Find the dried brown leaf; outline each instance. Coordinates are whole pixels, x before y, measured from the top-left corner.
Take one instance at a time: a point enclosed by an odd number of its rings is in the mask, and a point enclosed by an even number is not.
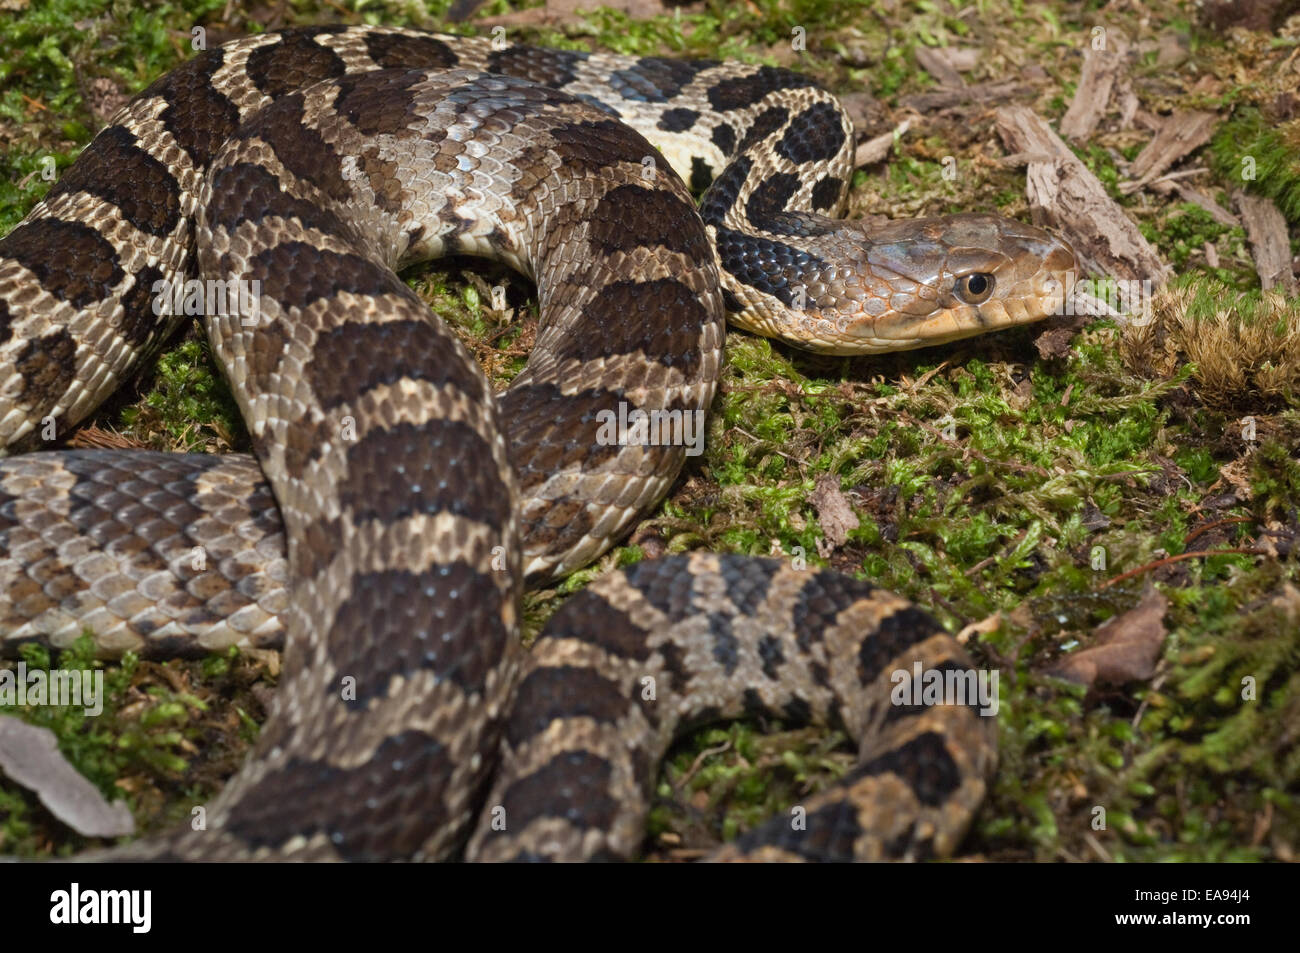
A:
[[[1108,620],[1096,629],[1092,645],[1067,657],[1050,669],[1050,673],[1091,687],[1098,684],[1116,685],[1149,679],[1152,675],[1166,635],[1163,617],[1168,605],[1166,597],[1153,587],[1148,587],[1137,605],[1129,611]]]
[[[819,524],[830,550],[820,555],[828,555],[829,551],[842,545],[847,541],[848,532],[859,527],[860,522],[839,486],[839,478],[833,474],[822,474],[817,477],[814,491],[809,495],[809,500],[817,511]]]
[[[76,771],[58,749],[56,736],[48,729],[30,725],[12,716],[0,717],[0,769],[15,782],[35,792],[52,814],[84,837],[114,837],[134,833],[134,821],[123,802],[109,803],[92,784]]]

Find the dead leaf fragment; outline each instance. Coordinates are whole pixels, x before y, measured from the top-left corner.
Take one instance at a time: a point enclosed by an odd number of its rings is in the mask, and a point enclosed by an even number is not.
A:
[[[51,813],[81,835],[89,837],[115,837],[134,833],[134,824],[130,812],[123,802],[109,803],[92,784],[76,771],[58,749],[56,736],[48,729],[30,725],[13,716],[2,716],[0,720],[0,770],[17,783],[35,792]]]
[[[1118,684],[1149,679],[1153,674],[1166,634],[1163,617],[1168,605],[1166,597],[1153,587],[1148,587],[1137,605],[1127,612],[1108,620],[1096,629],[1092,645],[1067,657],[1051,669],[1048,673],[1092,687],[1097,684]]]
[[[827,553],[820,553],[824,556],[847,541],[849,531],[856,529],[861,525],[859,520],[839,487],[839,478],[832,474],[823,474],[817,477],[814,490],[808,499],[817,511],[819,524],[829,548]]]

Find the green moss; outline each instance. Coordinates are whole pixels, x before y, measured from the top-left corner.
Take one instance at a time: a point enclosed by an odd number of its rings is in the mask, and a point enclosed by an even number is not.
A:
[[[200,735],[193,730],[193,715],[207,711],[207,705],[194,695],[154,685],[143,696],[132,691],[140,662],[129,653],[118,665],[106,665],[94,659],[92,640],[87,634],[52,662],[49,650],[33,644],[22,647],[21,657],[29,672],[80,672],[82,678],[103,678],[102,712],[90,714],[86,705],[28,705],[8,712],[31,724],[51,730],[58,740],[59,750],[79,773],[92,782],[110,800],[124,796],[118,781],[136,773],[177,778],[188,768],[187,754]],[[49,819],[30,794],[11,789],[0,791],[0,835],[5,853],[32,854],[39,850]],[[128,795],[132,807],[139,805]]]
[[[1221,178],[1237,187],[1243,187],[1271,198],[1289,221],[1294,223],[1300,220],[1300,121],[1280,125],[1267,119],[1256,107],[1243,107],[1228,121],[1219,126],[1210,144],[1209,157],[1216,172]]]
[[[207,449],[213,446],[247,448],[249,443],[239,411],[226,381],[215,369],[206,338],[193,333],[178,347],[165,353],[157,360],[152,385],[143,402],[123,409],[120,416],[123,432],[144,442],[157,444],[162,448],[191,451]],[[160,442],[160,429],[166,435]]]
[[[1244,229],[1219,224],[1209,212],[1191,203],[1176,203],[1166,208],[1158,222],[1150,221],[1139,223],[1139,229],[1146,238],[1158,247],[1175,269],[1183,269],[1192,257],[1201,254],[1206,245],[1217,246],[1224,237],[1230,238],[1231,243],[1225,243],[1226,257],[1241,249],[1245,236]]]

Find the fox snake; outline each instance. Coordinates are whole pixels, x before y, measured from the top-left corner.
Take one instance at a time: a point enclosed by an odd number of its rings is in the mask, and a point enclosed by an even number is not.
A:
[[[836,354],[911,348],[1040,319],[1053,310],[1074,260],[1068,246],[1037,228],[986,215],[956,215],[869,228],[840,219],[852,166],[853,130],[839,103],[802,74],[774,67],[553,51],[382,27],[316,27],[255,36],[202,52],[133,98],[0,247],[0,441],[13,452],[63,438],[190,313],[198,312],[248,425],[257,458],[98,451],[23,453],[0,460],[0,646],[39,640],[62,646],[88,627],[107,656],[131,649],[154,657],[285,642],[282,679],[252,756],[208,809],[208,826],[121,847],[109,856],[167,859],[623,859],[637,854],[658,761],[683,726],[751,714],[842,725],[859,746],[859,765],[835,787],[723,848],[715,859],[914,859],[952,854],[969,824],[995,763],[995,725],[968,704],[891,705],[891,672],[970,669],[970,659],[936,622],[901,598],[841,574],[799,569],[787,561],[702,553],[647,561],[601,577],[563,605],[529,653],[517,644],[520,588],[590,563],[664,496],[686,457],[682,439],[646,440],[645,420],[677,427],[706,413],[718,383],[726,314],[746,329]],[[455,253],[498,258],[536,281],[542,322],[525,370],[496,398],[466,349],[394,273],[410,263]],[[619,412],[644,428],[611,440],[598,430]],[[698,209],[678,172],[704,193]]]

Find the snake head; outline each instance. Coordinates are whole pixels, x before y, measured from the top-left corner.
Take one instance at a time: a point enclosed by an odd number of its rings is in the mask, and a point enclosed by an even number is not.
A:
[[[983,214],[964,214],[890,223],[880,228],[860,228],[855,242],[842,232],[837,276],[844,292],[838,301],[819,301],[821,316],[835,326],[835,335],[819,334],[818,351],[843,354],[887,352],[930,346],[1017,325],[1032,323],[1059,311],[1073,286],[1078,265],[1074,251],[1065,241],[1042,229],[1009,219]]]

